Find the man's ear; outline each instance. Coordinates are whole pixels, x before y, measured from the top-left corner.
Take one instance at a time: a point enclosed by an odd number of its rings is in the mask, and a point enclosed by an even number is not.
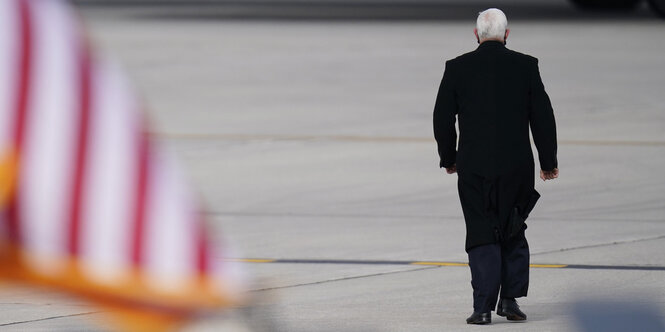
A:
[[[504,39],[504,41],[506,41],[509,35],[510,31],[510,29],[506,29]]]
[[[478,42],[479,44],[480,42],[480,40],[478,35],[477,28],[474,28],[474,35],[475,35]]]

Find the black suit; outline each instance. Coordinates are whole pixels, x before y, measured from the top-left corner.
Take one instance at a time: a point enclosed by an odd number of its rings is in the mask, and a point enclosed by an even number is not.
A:
[[[488,278],[474,275],[474,264],[478,268],[479,257],[487,257],[486,247],[473,252],[475,248],[491,245],[505,257],[518,256],[524,258],[525,252],[502,252],[508,248],[526,251],[526,259],[518,259],[520,265],[526,263],[526,281],[508,281],[515,287],[502,290],[502,296],[511,297],[525,296],[528,283],[528,246],[523,232],[519,232],[518,236],[508,239],[508,221],[515,206],[523,206],[534,194],[534,161],[529,138],[529,126],[538,152],[541,169],[550,171],[557,167],[557,148],[554,116],[550,101],[542,83],[536,58],[507,49],[501,41],[485,41],[475,50],[447,62],[434,109],[434,133],[438,146],[441,168],[456,165],[458,173],[458,188],[467,230],[466,246],[475,280]],[[455,126],[456,116],[459,120],[459,146]],[[492,304],[492,294],[488,294],[488,304]],[[509,270],[524,270],[523,266],[513,269],[508,265]],[[499,261],[499,276],[501,273],[501,262]],[[486,252],[479,256],[476,252]],[[474,295],[477,289],[474,283]]]
[[[434,132],[441,160],[440,167],[449,167],[454,164],[460,169],[491,177],[513,171],[534,164],[529,141],[529,124],[531,125],[535,143],[538,150],[541,168],[548,171],[557,167],[556,152],[557,148],[555,124],[552,108],[540,77],[537,59],[508,49],[500,42],[488,41],[481,44],[478,49],[446,62],[446,69],[440,87],[434,112]],[[460,137],[458,154],[456,150],[455,115],[459,115]]]

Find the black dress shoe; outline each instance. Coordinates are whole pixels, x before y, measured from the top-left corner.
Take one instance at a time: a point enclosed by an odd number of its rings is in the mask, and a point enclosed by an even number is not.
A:
[[[491,323],[491,314],[490,312],[482,313],[478,312],[474,312],[471,316],[467,318],[467,324],[476,324],[480,325],[489,324]]]
[[[527,315],[520,310],[518,305],[515,299],[506,298],[502,298],[499,302],[497,310],[497,315],[505,317],[509,320],[514,321],[524,321],[527,319]]]

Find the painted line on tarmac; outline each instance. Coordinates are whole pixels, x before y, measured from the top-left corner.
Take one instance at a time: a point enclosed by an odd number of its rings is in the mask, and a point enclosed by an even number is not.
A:
[[[460,262],[421,261],[382,260],[357,260],[335,259],[263,259],[250,258],[246,259],[224,259],[228,261],[246,263],[266,263],[289,264],[320,264],[343,265],[408,265],[450,267],[468,266],[468,263]],[[651,271],[665,271],[665,266],[633,265],[597,265],[575,264],[530,264],[531,268],[568,269],[595,270],[628,270]]]
[[[167,133],[153,132],[156,136],[168,139],[218,140],[264,140],[287,141],[309,141],[320,140],[333,141],[356,142],[397,143],[413,143],[434,142],[434,138],[426,137],[392,136],[373,136],[351,135],[312,135],[266,134],[226,134],[204,133]],[[649,140],[559,140],[558,144],[563,145],[598,146],[642,146],[665,147],[665,141]]]
[[[580,265],[572,264],[565,266],[565,268],[572,269],[598,270],[630,270],[653,271],[665,271],[665,266],[641,266],[621,265],[617,266],[613,265]]]

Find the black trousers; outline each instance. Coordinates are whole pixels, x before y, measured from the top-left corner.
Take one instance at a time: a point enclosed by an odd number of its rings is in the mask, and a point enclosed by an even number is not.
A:
[[[502,298],[515,298],[522,297],[527,295],[529,279],[529,248],[523,230],[512,238],[501,243],[487,244],[474,247],[468,250],[469,264],[471,270],[473,293],[473,307],[475,312],[489,312],[495,309],[499,292]]]

